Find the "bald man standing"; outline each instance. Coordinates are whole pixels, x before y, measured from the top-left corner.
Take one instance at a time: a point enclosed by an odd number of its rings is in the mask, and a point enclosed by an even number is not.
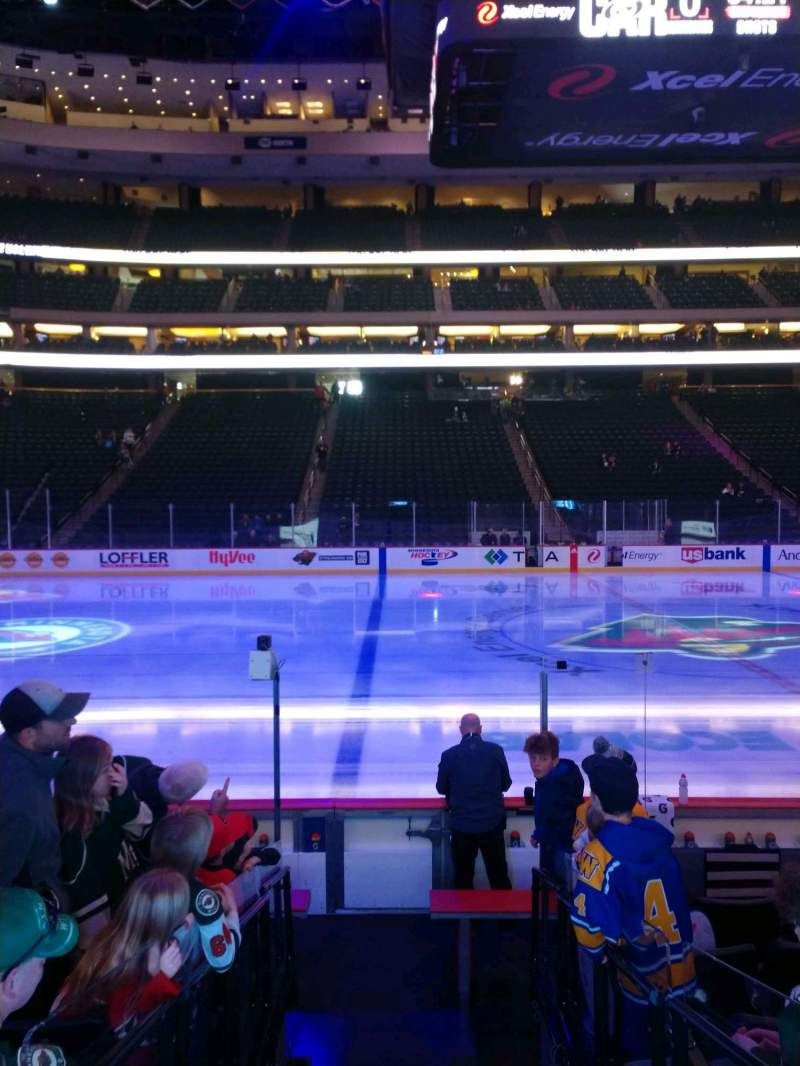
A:
[[[482,855],[492,889],[510,889],[511,885],[507,871],[504,832],[506,825],[503,793],[509,789],[512,783],[504,751],[499,745],[482,740],[481,718],[474,714],[465,714],[460,721],[461,743],[442,752],[436,784],[437,792],[445,796],[450,813],[451,839],[456,889],[473,889],[475,862],[478,852]]]

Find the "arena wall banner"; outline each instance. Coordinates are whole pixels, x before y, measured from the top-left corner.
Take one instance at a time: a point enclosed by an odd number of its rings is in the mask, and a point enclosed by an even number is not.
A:
[[[525,549],[520,546],[456,546],[452,547],[415,547],[386,549],[386,572],[414,572],[427,570],[476,571],[505,571],[525,569],[526,556]]]
[[[800,545],[788,545],[772,545],[770,551],[770,568],[773,570],[783,570],[800,569]]]
[[[110,549],[97,551],[60,549],[55,551],[38,550],[0,551],[0,575],[29,575],[39,573],[132,574],[162,575],[188,573],[278,573],[312,571],[345,572],[378,571],[378,548],[334,548],[330,549],[288,548],[249,548],[172,549]]]
[[[667,569],[688,570],[729,569],[762,570],[764,566],[764,551],[762,545],[644,545],[624,547],[622,553],[623,567],[638,569]]]

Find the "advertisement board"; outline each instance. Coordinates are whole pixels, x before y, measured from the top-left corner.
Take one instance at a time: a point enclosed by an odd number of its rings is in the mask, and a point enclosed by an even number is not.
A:
[[[759,545],[645,545],[624,547],[622,553],[623,567],[642,569],[740,569],[763,570],[763,548]]]
[[[300,548],[249,548],[174,549],[129,549],[77,550],[61,549],[54,551],[38,550],[0,551],[0,574],[71,573],[162,574],[232,572],[241,573],[311,571],[346,572],[376,571],[378,566],[378,548],[340,548],[322,549]]]
[[[783,570],[800,569],[800,545],[774,545],[771,549],[771,570]]]
[[[388,572],[439,570],[509,571],[525,568],[525,549],[521,546],[495,546],[491,547],[455,546],[451,547],[428,547],[390,548],[386,549]]]

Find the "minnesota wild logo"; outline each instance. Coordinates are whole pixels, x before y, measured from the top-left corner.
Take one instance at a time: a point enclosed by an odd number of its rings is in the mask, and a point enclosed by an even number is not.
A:
[[[625,619],[596,626],[560,642],[562,646],[598,652],[671,652],[704,659],[750,659],[767,657],[777,651],[800,647],[800,623],[772,622],[743,617],[705,616],[677,616],[643,613]]]

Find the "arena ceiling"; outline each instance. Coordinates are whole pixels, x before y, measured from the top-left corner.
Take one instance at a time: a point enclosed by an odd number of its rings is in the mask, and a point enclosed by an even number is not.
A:
[[[371,61],[384,57],[383,21],[380,0],[59,0],[55,6],[47,7],[39,0],[2,0],[1,40],[19,47],[50,49],[65,52],[92,52],[138,54],[149,58],[254,61],[320,60]],[[407,8],[414,9],[418,0],[405,0]]]

